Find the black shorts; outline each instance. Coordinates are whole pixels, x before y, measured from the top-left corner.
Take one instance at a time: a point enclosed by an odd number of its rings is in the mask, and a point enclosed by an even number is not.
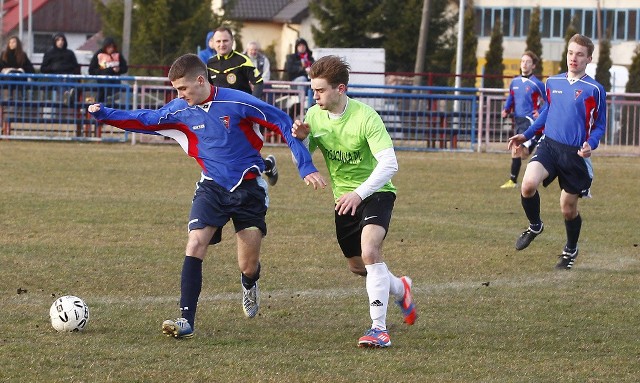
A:
[[[575,147],[559,143],[545,136],[540,139],[536,154],[531,158],[531,162],[536,161],[542,164],[549,174],[549,176],[543,180],[543,184],[546,188],[557,177],[561,189],[568,193],[577,195],[580,197],[590,196],[590,188],[593,177],[593,170],[590,158],[582,158],[577,153],[580,147]]]
[[[267,188],[266,183],[261,177],[249,180],[244,180],[234,191],[230,192],[213,181],[204,179],[196,183],[196,190],[193,198],[188,227],[189,231],[210,226],[219,227],[209,244],[215,244],[221,241],[222,227],[231,219],[237,232],[250,227],[258,227],[264,235],[268,234],[265,219],[268,206]]]
[[[384,228],[388,232],[389,226],[396,197],[395,193],[389,192],[376,192],[362,201],[362,203],[357,207],[355,215],[339,215],[335,211],[335,217],[336,235],[338,243],[345,257],[350,258],[356,256],[361,256],[361,239],[362,229],[365,225],[372,224],[378,225]]]

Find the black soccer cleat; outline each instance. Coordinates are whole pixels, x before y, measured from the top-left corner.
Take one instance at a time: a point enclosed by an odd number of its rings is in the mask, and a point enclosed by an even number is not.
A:
[[[267,176],[268,182],[272,187],[277,183],[278,179],[278,170],[276,164],[276,159],[273,155],[269,155],[264,159],[265,165],[265,170],[264,174]]]
[[[537,236],[542,233],[542,232],[544,228],[543,224],[538,232],[534,231],[530,228],[523,232],[517,240],[515,246],[516,250],[520,250],[524,249],[529,246],[529,245],[536,237]]]
[[[562,253],[559,257],[561,257],[555,268],[559,270],[571,270],[572,267],[578,255],[578,249],[570,250],[565,247]]]

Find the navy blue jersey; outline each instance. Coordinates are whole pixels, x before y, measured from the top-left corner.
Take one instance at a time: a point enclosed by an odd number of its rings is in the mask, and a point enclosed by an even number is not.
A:
[[[545,135],[562,144],[574,147],[580,147],[587,141],[592,149],[596,149],[606,127],[606,93],[602,85],[586,74],[581,79],[570,81],[565,73],[549,77],[546,83],[546,94],[548,106],[541,112],[540,116],[524,134],[527,139],[532,138],[536,132],[542,130]]]
[[[231,192],[246,178],[251,178],[252,174],[261,174],[264,170],[264,163],[260,154],[263,143],[263,137],[255,123],[277,133],[283,137],[289,146],[296,160],[300,176],[304,178],[309,174],[317,171],[312,162],[311,155],[302,142],[291,135],[292,121],[288,115],[275,107],[245,93],[237,90],[211,86],[211,94],[208,100],[199,105],[189,106],[186,101],[176,98],[158,110],[143,109],[128,111],[112,109],[101,105],[101,109],[92,115],[98,120],[127,131],[161,135],[175,139],[189,156],[194,158],[201,167],[203,175],[211,179]]]
[[[532,74],[529,78],[521,76],[515,77],[511,82],[509,89],[509,94],[507,98],[504,110],[508,113],[512,111],[515,117],[528,117],[534,120],[534,111],[540,111],[544,98],[544,84]]]

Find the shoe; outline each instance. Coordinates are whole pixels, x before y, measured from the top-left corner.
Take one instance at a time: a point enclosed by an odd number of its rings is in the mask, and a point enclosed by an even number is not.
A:
[[[267,176],[268,182],[271,186],[273,186],[277,183],[278,179],[278,172],[276,164],[276,159],[273,155],[269,155],[265,160],[265,170],[264,174]]]
[[[414,325],[417,315],[411,291],[412,285],[412,281],[408,276],[404,276],[400,278],[402,280],[404,287],[404,294],[402,299],[396,301],[396,303],[400,308],[404,317],[404,322],[409,325]]]
[[[379,348],[383,348],[391,346],[391,342],[390,337],[387,330],[383,330],[375,328],[371,328],[365,332],[364,336],[360,337],[358,343],[358,347]]]
[[[510,179],[502,185],[499,187],[502,189],[506,189],[515,188],[517,185],[517,183],[516,183]]]
[[[255,317],[258,312],[259,308],[259,293],[258,282],[250,289],[246,289],[243,285],[242,287],[243,291],[243,300],[242,304],[245,315],[249,318]]]
[[[524,249],[529,246],[529,245],[533,240],[538,235],[543,232],[544,226],[542,225],[539,231],[535,232],[529,228],[524,232],[523,232],[517,240],[515,246],[516,250],[520,250]]]
[[[172,320],[165,320],[162,324],[162,333],[170,337],[172,336],[176,338],[189,338],[193,337],[194,332],[191,326],[185,318],[179,318],[174,321]]]
[[[569,252],[567,248],[565,247],[561,255],[560,254],[560,259],[555,268],[559,270],[571,270],[572,267],[578,255],[578,249],[576,248],[573,252]]]

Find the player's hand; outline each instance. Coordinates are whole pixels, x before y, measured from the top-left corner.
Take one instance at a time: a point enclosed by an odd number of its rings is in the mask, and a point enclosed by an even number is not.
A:
[[[508,149],[516,148],[520,147],[521,144],[527,141],[526,137],[522,134],[517,134],[517,135],[510,137],[508,143]]]
[[[585,158],[589,158],[590,157],[592,153],[591,146],[585,141],[582,146],[577,152],[577,154],[581,157]]]
[[[93,113],[94,113],[100,110],[100,105],[98,102],[97,104],[93,104],[91,105],[87,108],[88,112]]]
[[[508,112],[506,110],[502,110],[501,115],[501,116],[503,119],[508,117]]]
[[[294,122],[291,130],[292,136],[298,138],[299,140],[303,140],[309,135],[310,131],[310,127],[308,124],[304,123],[299,120],[295,120],[295,122]]]
[[[362,201],[361,197],[357,193],[353,192],[349,192],[339,197],[336,203],[335,209],[339,215],[344,215],[349,214],[353,216],[355,215],[357,207],[359,206]]]
[[[304,182],[305,180],[306,185],[312,185],[315,191],[319,188],[319,187],[323,189],[326,187],[327,183],[319,172],[313,172],[304,177]]]

